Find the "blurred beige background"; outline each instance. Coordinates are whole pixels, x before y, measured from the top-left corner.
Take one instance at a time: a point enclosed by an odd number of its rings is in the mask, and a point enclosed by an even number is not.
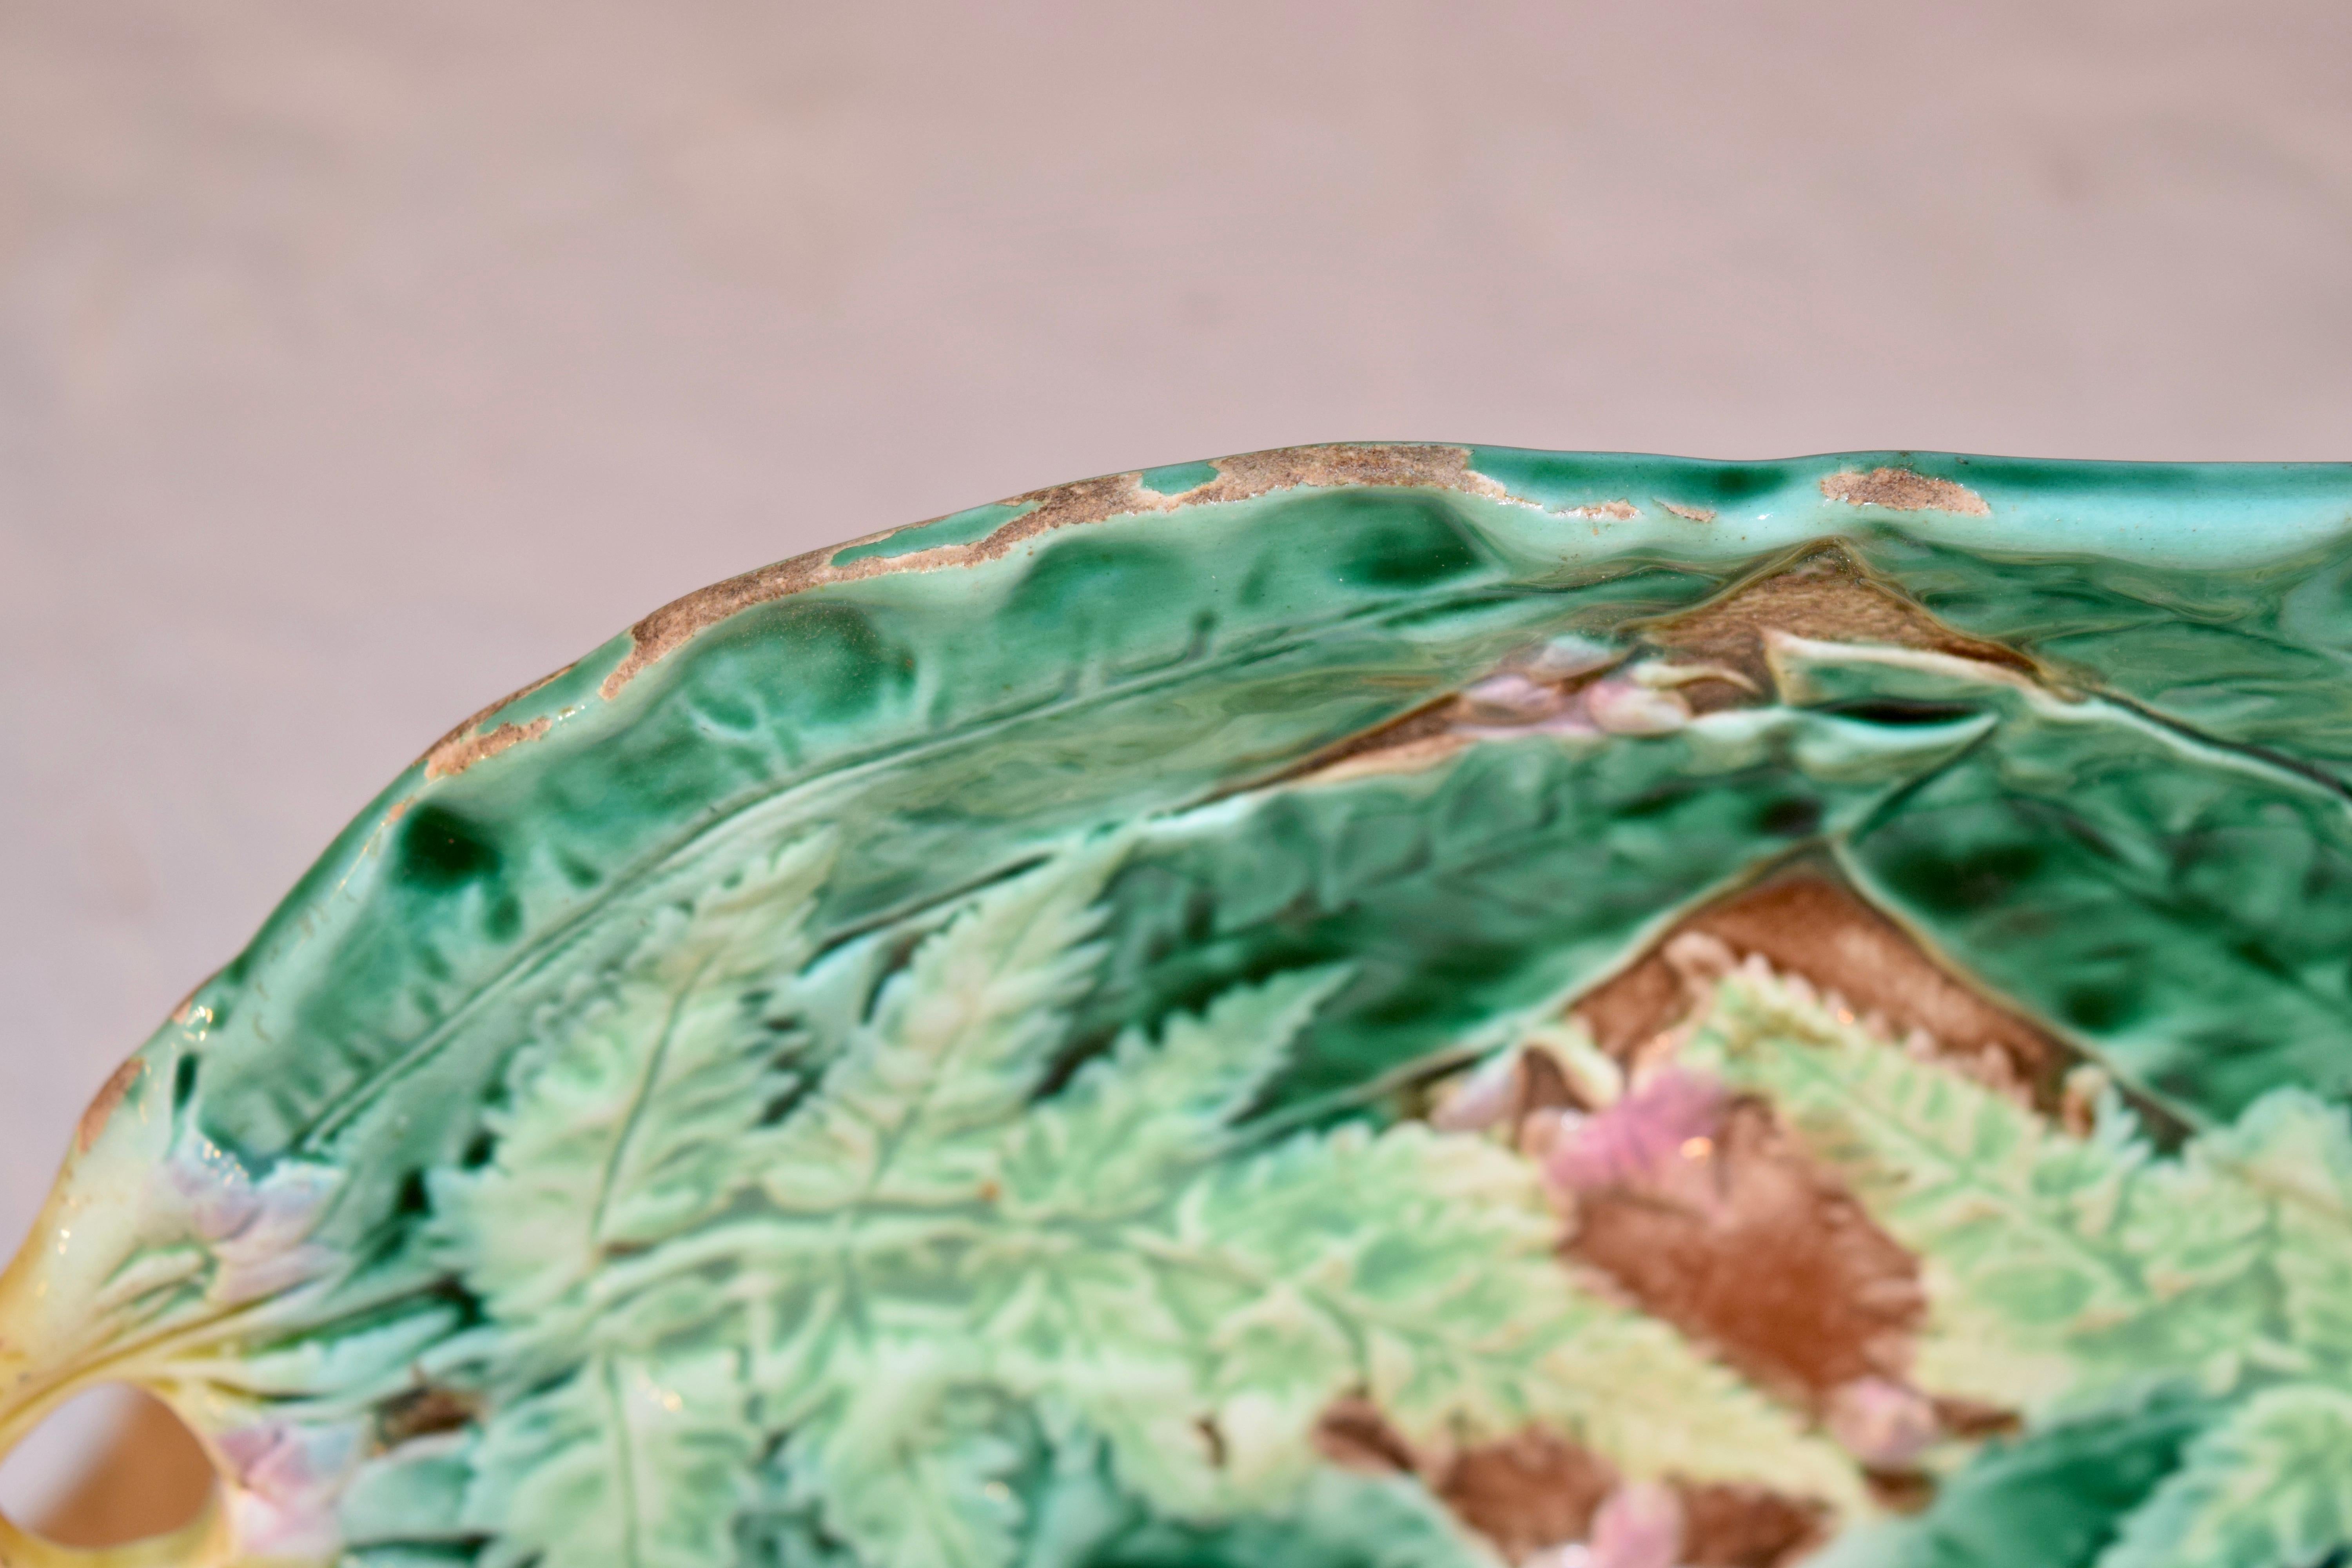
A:
[[[1093,472],[1317,439],[1414,437],[1742,457],[1899,446],[2112,458],[2346,458],[2352,424],[2352,8],[2336,0],[1551,4],[801,5],[730,0],[16,0],[0,10],[0,1248],[24,1232],[80,1103],[192,983],[230,954],[338,826],[442,729],[683,590],[820,543]]]

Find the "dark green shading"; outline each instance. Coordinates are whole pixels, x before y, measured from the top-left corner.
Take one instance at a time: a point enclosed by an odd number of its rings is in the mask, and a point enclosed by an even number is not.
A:
[[[2352,535],[2261,563],[2232,569],[2121,561],[2084,552],[2057,533],[2050,550],[2029,554],[1958,551],[1883,530],[1860,541],[1865,557],[1945,619],[1976,635],[2008,643],[2038,658],[2060,676],[2118,694],[2210,737],[2315,765],[2338,780],[2352,780]],[[2313,469],[2289,475],[2305,487],[2320,485],[2328,470]],[[2147,485],[2180,483],[2159,476],[2137,481]]]
[[[2124,1523],[2176,1467],[2186,1445],[2217,1415],[2218,1406],[2195,1395],[2166,1391],[2128,1411],[2070,1421],[2013,1441],[1993,1443],[1957,1477],[1945,1483],[1931,1510],[1915,1520],[1871,1530],[1832,1554],[1833,1568],[2090,1568]]]
[[[1792,761],[1804,740],[1831,741],[1846,721],[1792,717],[1750,759],[1730,767],[1700,755],[1685,739],[1566,746],[1542,740],[1480,748],[1434,770],[1272,794],[1249,812],[1181,825],[1163,841],[1148,841],[1115,884],[1107,981],[1082,1015],[1078,1050],[1097,1048],[1130,1020],[1200,1006],[1229,985],[1281,970],[1332,963],[1351,964],[1354,979],[1302,1037],[1269,1102],[1277,1106],[1344,1094],[1458,1041],[1498,1015],[1534,1007],[1594,980],[1673,913],[1852,820],[1976,731],[1912,729],[1875,763],[1837,780],[1811,778]]]
[[[1120,1491],[1099,1458],[1091,1466],[1064,1463],[1050,1490],[1035,1496],[1030,1548],[1022,1560],[1025,1568],[1475,1568],[1486,1559],[1467,1542],[1424,1489],[1412,1479],[1328,1470],[1311,1479],[1298,1499],[1281,1511],[1202,1521],[1159,1518]]]
[[[1805,465],[1783,462],[1738,463],[1637,455],[1556,453],[1526,448],[1473,447],[1472,466],[1512,493],[1557,510],[1622,499],[1646,508],[1656,499],[1719,510],[1750,505],[1785,491],[1796,493],[1811,481],[1811,472]]]
[[[2295,773],[2193,741],[2106,702],[2032,703],[2011,688],[1981,686],[1978,700],[2004,716],[1998,731],[1894,802],[1853,835],[1845,854],[1863,884],[1978,976],[2096,1052],[2193,1122],[2226,1121],[2272,1087],[2294,1082],[2334,1095],[2352,1085],[2352,812],[2338,794]],[[1893,669],[1856,665],[1815,670],[1821,696],[1965,697],[1965,688]]]
[[[745,609],[642,673],[613,704],[627,722],[569,723],[428,789],[433,822],[466,824],[480,874],[438,881],[386,874],[409,861],[364,840],[341,847],[324,925],[284,910],[256,945],[278,969],[257,1018],[235,971],[207,993],[233,1019],[205,1042],[206,1083],[237,1082],[235,1098],[199,1097],[197,1110],[215,1140],[261,1160],[292,1145],[333,1152],[352,1171],[333,1234],[353,1237],[373,1225],[413,1173],[454,1160],[473,1138],[505,1054],[526,1037],[531,999],[593,956],[663,879],[723,861],[730,834],[831,823],[845,845],[818,925],[848,935],[1000,875],[1076,830],[1180,807],[1284,771],[1304,756],[1458,687],[1515,647],[1570,626],[1595,631],[1712,592],[1720,576],[1630,561],[1632,570],[1536,592],[1516,586],[1447,497],[1313,491],[1208,511],[1179,535],[1141,518],[1067,531],[990,569],[888,576]]]

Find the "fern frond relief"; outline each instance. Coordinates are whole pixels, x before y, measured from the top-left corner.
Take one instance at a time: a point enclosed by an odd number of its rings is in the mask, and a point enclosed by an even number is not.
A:
[[[1924,1387],[1994,1398],[2061,1421],[2167,1379],[2217,1403],[2218,1413],[2147,1497],[2125,1510],[2098,1568],[2270,1568],[2322,1563],[2352,1547],[2352,1115],[2301,1089],[2280,1089],[2255,1101],[2232,1124],[2196,1135],[2171,1156],[2155,1152],[2117,1096],[2106,1095],[2088,1136],[2076,1137],[1929,1055],[1902,1049],[1754,966],[1725,978],[1683,1058],[1772,1102],[1817,1158],[1836,1170],[1928,1268],[1933,1317],[1916,1367]]]
[[[2099,1568],[2262,1568],[2319,1563],[2352,1548],[2352,1392],[2337,1386],[2297,1384],[2272,1388],[2255,1394],[2190,1445],[2183,1463],[2128,1520],[2116,1543],[2099,1558]]]
[[[1101,895],[1124,850],[1115,838],[1083,845],[981,892],[915,945],[855,1018],[801,1002],[811,971],[800,915],[823,876],[824,846],[788,846],[751,881],[673,908],[600,990],[565,999],[514,1067],[490,1158],[436,1188],[445,1246],[508,1335],[471,1373],[492,1395],[469,1461],[468,1518],[504,1521],[492,1568],[564,1560],[587,1539],[625,1542],[630,1564],[703,1568],[762,1541],[878,1568],[993,1568],[1034,1557],[1059,1493],[1038,1477],[1090,1452],[1119,1508],[1195,1527],[1287,1514],[1333,1484],[1315,1435],[1337,1400],[1368,1399],[1408,1443],[1434,1453],[1541,1428],[1584,1445],[1630,1477],[1740,1483],[1853,1511],[1865,1506],[1854,1465],[1800,1412],[1774,1404],[1670,1328],[1591,1291],[1556,1256],[1563,1222],[1534,1162],[1489,1134],[1350,1122],[1265,1141],[1244,1118],[1301,1030],[1350,983],[1344,967],[1281,972],[1117,1038],[1058,1083],[1056,1068],[1100,959]]]
[[[1773,1104],[1814,1155],[1843,1177],[1887,1229],[1924,1259],[1935,1308],[1920,1368],[1949,1392],[2037,1408],[2062,1399],[2070,1388],[2131,1373],[2203,1373],[2214,1360],[2278,1338],[2278,1203],[2206,1140],[2194,1141],[2178,1158],[2158,1159],[2122,1102],[2110,1093],[2089,1137],[2077,1137],[1948,1064],[1912,1054],[1767,978],[1745,972],[1727,979],[1690,1054]]]
[[[614,1561],[653,1568],[719,1568],[733,1561],[730,1533],[756,1457],[734,1356],[721,1349],[673,1357],[593,1356],[561,1384],[507,1407],[486,1428],[472,1459],[474,1479],[463,1500],[462,1522],[496,1535],[482,1561],[486,1568],[517,1568],[530,1563]]]
[[[823,838],[789,844],[692,901],[659,910],[632,952],[596,984],[582,983],[536,1019],[536,1040],[517,1054],[508,1077],[509,1103],[488,1118],[496,1146],[483,1168],[437,1173],[434,1192],[438,1243],[469,1285],[499,1317],[530,1321],[554,1311],[611,1255],[670,1237],[717,1209],[747,1175],[745,1142],[769,1097],[779,1091],[769,1045],[770,982],[793,974],[808,959],[800,930],[832,856]]]

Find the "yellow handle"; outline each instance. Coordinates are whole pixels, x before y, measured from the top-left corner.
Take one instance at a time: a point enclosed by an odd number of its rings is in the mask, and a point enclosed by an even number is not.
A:
[[[168,1534],[109,1547],[81,1548],[54,1543],[22,1530],[0,1515],[0,1568],[230,1568],[235,1557],[225,1512],[217,1491],[194,1521]]]

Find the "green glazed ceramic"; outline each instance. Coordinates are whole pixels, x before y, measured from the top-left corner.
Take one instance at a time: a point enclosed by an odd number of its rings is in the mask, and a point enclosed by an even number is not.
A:
[[[351,1568],[2321,1568],[2352,1548],[2352,467],[2126,467],[1886,453],[1744,465],[1436,446],[1305,447],[1121,475],[1023,496],[759,571],[677,603],[447,736],[360,815],[256,937],[129,1061],[89,1110],[39,1229],[0,1282],[0,1449],[93,1382],[148,1388],[199,1434],[221,1477],[211,1510],[174,1537],[91,1554],[0,1525],[7,1563],[349,1564]]]

